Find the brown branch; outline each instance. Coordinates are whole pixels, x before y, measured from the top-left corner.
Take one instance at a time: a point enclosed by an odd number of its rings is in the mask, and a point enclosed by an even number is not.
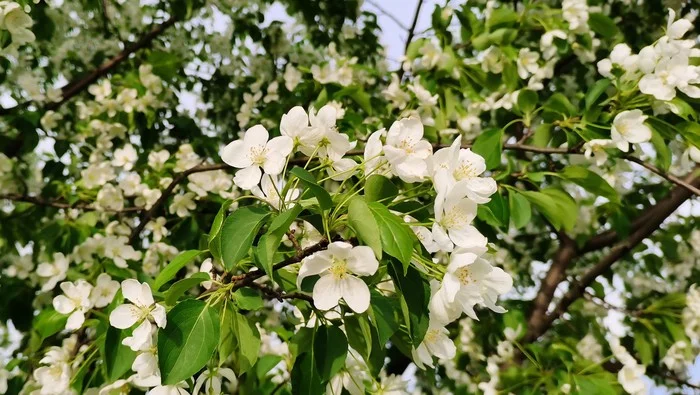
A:
[[[116,213],[135,212],[143,210],[143,207],[129,207],[119,210],[101,209],[91,206],[92,202],[77,202],[72,204],[59,200],[50,200],[35,196],[15,194],[0,194],[0,200],[6,200],[29,203],[36,205],[64,209],[79,209],[87,211],[99,211]]]
[[[255,282],[251,282],[249,285],[250,287],[255,288],[259,290],[267,297],[271,299],[275,299],[279,301],[286,299],[297,299],[304,300],[308,302],[313,303],[313,299],[311,296],[298,292],[285,293]]]
[[[650,171],[662,177],[671,182],[684,187],[695,194],[696,196],[700,196],[700,189],[671,174],[669,174],[658,168],[636,157],[629,155],[622,156],[624,159],[638,164]]]
[[[420,13],[424,0],[418,0],[412,23],[408,31],[408,35],[405,43],[404,54],[404,58],[407,53],[410,45],[413,39],[415,32],[415,28],[416,28]],[[397,73],[400,80],[403,76],[404,72],[403,65],[400,65],[399,69]]]
[[[542,280],[540,288],[533,302],[533,306],[528,321],[528,334],[526,334],[526,340],[527,342],[529,333],[538,333],[544,323],[548,308],[558,286],[566,278],[566,271],[573,261],[577,254],[577,247],[575,241],[560,231],[559,236],[560,244],[553,258],[551,266],[544,279]]]
[[[147,46],[157,37],[169,27],[175,24],[176,19],[172,16],[170,19],[155,27],[134,43],[128,46],[114,57],[104,63],[87,75],[80,78],[69,83],[62,88],[62,96],[59,101],[48,103],[43,110],[55,110],[103,76],[107,74],[129,57],[133,53]],[[5,115],[30,105],[32,102],[28,101],[11,108],[0,108],[0,115]]]
[[[534,341],[547,331],[557,319],[561,317],[573,303],[583,295],[586,288],[592,284],[597,278],[611,268],[613,264],[623,257],[660,227],[663,222],[682,204],[692,196],[692,192],[685,188],[678,186],[672,190],[667,196],[643,214],[646,220],[625,239],[615,244],[606,255],[577,281],[572,283],[568,291],[561,299],[552,312],[540,321],[528,326],[528,331],[526,335],[526,341]],[[700,186],[700,176],[693,176],[694,171],[684,181],[696,187]]]

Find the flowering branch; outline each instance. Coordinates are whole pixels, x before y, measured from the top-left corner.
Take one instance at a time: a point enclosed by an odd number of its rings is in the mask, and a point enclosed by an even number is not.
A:
[[[310,303],[314,302],[313,301],[312,297],[308,295],[297,292],[288,293],[284,293],[281,291],[275,290],[271,288],[261,284],[252,281],[249,285],[250,287],[255,288],[261,291],[265,296],[269,298],[274,299],[281,301],[284,299],[297,299],[304,300]]]
[[[77,80],[70,82],[62,88],[62,95],[59,101],[49,103],[45,106],[44,110],[55,110],[103,76],[110,72],[125,60],[133,53],[149,45],[157,37],[169,27],[175,24],[176,18],[172,17],[156,27],[155,27],[133,44],[127,47],[114,57],[104,63],[87,75]],[[30,105],[32,102],[28,101],[11,108],[0,108],[0,115],[5,115]]]

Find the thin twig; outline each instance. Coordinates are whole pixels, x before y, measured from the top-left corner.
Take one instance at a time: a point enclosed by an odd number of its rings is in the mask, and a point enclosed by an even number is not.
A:
[[[248,285],[259,290],[264,293],[263,294],[269,298],[274,299],[281,301],[285,299],[297,299],[304,300],[308,302],[313,302],[313,298],[311,296],[301,293],[297,292],[285,293],[255,282],[252,282]]]
[[[35,196],[15,194],[0,194],[0,200],[6,200],[29,203],[36,205],[64,209],[79,209],[87,211],[99,211],[115,213],[136,212],[143,210],[143,207],[127,207],[120,210],[103,209],[99,209],[93,206],[92,207],[92,202],[77,202],[72,204],[65,202],[62,200],[50,200]]]
[[[405,43],[404,54],[404,58],[407,53],[412,40],[413,40],[414,35],[421,9],[423,4],[423,0],[418,0],[412,23],[408,31],[408,35]],[[403,65],[401,65],[397,73],[400,80],[403,76],[404,72]]]
[[[409,28],[400,20],[390,12],[385,9],[376,2],[373,0],[367,0],[367,3],[377,9],[380,14],[389,18],[390,19],[403,30],[408,30]]]

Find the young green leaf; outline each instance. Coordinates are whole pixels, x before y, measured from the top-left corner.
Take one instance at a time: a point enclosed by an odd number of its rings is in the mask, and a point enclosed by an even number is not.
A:
[[[120,378],[125,374],[130,371],[132,363],[136,357],[136,352],[132,351],[129,347],[123,345],[122,342],[125,338],[131,335],[131,329],[122,330],[109,326],[106,331],[103,351],[104,355],[104,363],[108,381],[113,382]]]
[[[387,204],[397,196],[398,192],[397,186],[390,180],[386,177],[381,175],[372,175],[365,180],[365,199],[369,202],[380,201]]]
[[[153,285],[154,291],[158,291],[162,286],[175,277],[180,270],[200,255],[204,253],[204,251],[196,250],[188,250],[182,252],[177,256],[167,265],[165,267],[156,278]]]
[[[272,268],[275,253],[278,249],[285,234],[288,231],[290,226],[303,210],[302,205],[297,204],[291,208],[275,216],[271,222],[266,233],[260,239],[256,249],[258,260],[268,276],[272,277]]]
[[[350,202],[348,209],[348,221],[350,226],[355,232],[360,241],[370,247],[373,251],[377,259],[382,259],[382,246],[379,227],[367,203],[364,198],[360,196],[355,196]]]
[[[472,148],[472,151],[482,156],[485,160],[487,169],[493,169],[499,166],[501,162],[503,143],[503,129],[497,128],[499,129],[490,129],[485,131],[477,137]]]
[[[164,300],[167,305],[174,305],[183,294],[193,287],[198,285],[203,282],[211,279],[210,274],[202,272],[198,272],[193,274],[185,279],[180,280],[176,282],[169,288],[165,291],[164,296]]]
[[[307,171],[299,167],[295,167],[289,172],[297,177],[312,195],[316,197],[322,210],[329,210],[333,205],[332,198],[328,192],[318,184],[314,176]]]
[[[410,265],[405,273],[400,270],[396,261],[391,260],[389,267],[389,273],[394,281],[395,286],[401,297],[401,308],[414,347],[418,347],[422,341],[428,328],[429,322],[429,312],[428,307],[430,296],[430,287],[417,270]]]
[[[162,383],[166,385],[171,384],[176,384],[190,377],[204,367],[211,357],[218,343],[220,323],[217,311],[200,300],[190,299],[176,305],[167,315],[167,326],[159,331],[158,338],[158,359]]]
[[[240,313],[230,306],[224,311],[225,316],[223,322],[221,336],[219,343],[219,353],[222,359],[227,359],[233,355],[233,367],[237,374],[240,375],[250,370],[256,364],[261,343],[259,332],[254,322],[250,321],[247,316]]]
[[[378,226],[383,250],[388,254],[398,259],[404,266],[404,271],[409,266],[413,251],[413,246],[417,239],[414,233],[404,221],[389,211],[390,210],[378,202],[370,202],[368,206]]]
[[[348,350],[348,343],[344,332],[337,327],[333,326],[320,326],[314,338],[313,353],[317,370],[322,380],[329,380],[345,365],[345,361]]]
[[[510,189],[509,194],[510,218],[513,225],[517,230],[529,223],[531,218],[531,206],[528,200],[524,196]]]
[[[227,270],[232,270],[243,258],[247,256],[255,238],[260,228],[270,213],[265,209],[258,207],[250,207],[246,206],[238,209],[231,214],[224,222],[221,232],[221,240],[222,246],[221,251],[223,263]]]
[[[613,203],[619,203],[619,196],[615,190],[598,174],[591,171],[584,167],[578,166],[568,166],[560,173],[556,173],[556,175],[577,184],[588,191],[592,193],[606,198]]]

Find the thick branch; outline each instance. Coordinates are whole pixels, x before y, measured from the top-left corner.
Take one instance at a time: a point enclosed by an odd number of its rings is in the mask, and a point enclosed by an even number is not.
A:
[[[49,103],[45,106],[45,110],[55,110],[103,76],[110,72],[125,60],[133,53],[147,46],[164,31],[169,27],[175,24],[176,18],[171,18],[155,27],[133,44],[128,46],[122,51],[114,57],[104,63],[87,75],[80,78],[69,83],[62,88],[62,96],[59,101]],[[21,108],[28,106],[32,102],[26,102],[11,108],[0,108],[0,115],[5,115]]]
[[[545,277],[541,282],[541,286],[533,302],[533,307],[528,322],[528,333],[526,336],[527,341],[529,333],[538,333],[544,323],[549,305],[559,284],[565,279],[567,269],[573,261],[577,254],[577,247],[575,241],[561,232],[559,236],[560,243],[558,249],[553,257],[551,266]]]
[[[421,9],[424,1],[422,0],[418,0],[413,20],[409,29],[408,30],[408,35],[405,43],[404,54],[404,58],[407,53],[414,36]],[[403,76],[404,70],[401,64],[397,73],[400,80]]]
[[[528,328],[527,341],[534,341],[543,334],[553,325],[554,321],[562,316],[572,304],[584,294],[586,288],[592,284],[597,278],[611,268],[613,264],[623,257],[645,239],[658,229],[663,222],[682,204],[693,195],[688,189],[681,187],[676,187],[663,199],[645,213],[646,221],[632,232],[627,238],[614,245],[606,255],[577,281],[571,284],[569,291],[563,296],[551,314],[544,318],[542,322],[535,326]],[[691,175],[684,181],[696,187],[700,187],[700,176]]]

